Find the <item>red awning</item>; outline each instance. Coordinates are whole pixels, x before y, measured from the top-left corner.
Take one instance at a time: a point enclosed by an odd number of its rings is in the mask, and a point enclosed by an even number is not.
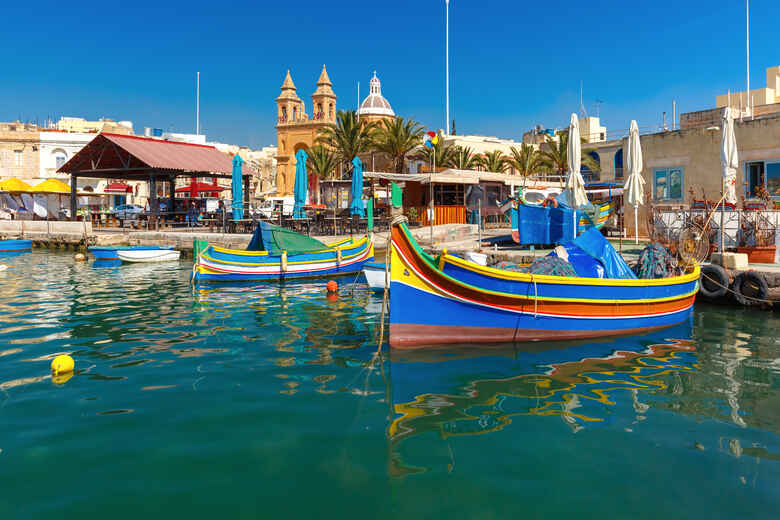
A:
[[[221,186],[214,184],[209,184],[200,182],[196,182],[196,183],[178,188],[177,187],[175,191],[178,193],[190,192],[194,191],[198,193],[205,192],[220,192],[226,189]]]
[[[127,184],[123,183],[110,183],[105,187],[104,192],[107,193],[119,193],[123,194],[128,193],[133,193],[132,187]]]

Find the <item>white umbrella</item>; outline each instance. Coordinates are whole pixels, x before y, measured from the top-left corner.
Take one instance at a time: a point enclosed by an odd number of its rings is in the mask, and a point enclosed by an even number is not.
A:
[[[721,155],[723,184],[723,192],[725,196],[725,201],[732,204],[737,202],[735,190],[737,169],[739,166],[737,146],[734,131],[734,122],[730,107],[726,107],[723,116],[723,127]]]
[[[643,168],[643,161],[637,121],[631,120],[627,154],[627,159],[629,175],[625,184],[625,190],[627,194],[626,199],[629,204],[634,206],[635,228],[635,243],[638,243],[638,206],[642,204],[643,200],[645,180],[641,177],[641,172]]]
[[[577,231],[577,224],[576,209],[583,206],[587,205],[588,201],[587,196],[585,192],[584,181],[580,171],[581,167],[581,151],[580,134],[577,114],[572,114],[570,122],[568,140],[567,159],[569,171],[566,184],[567,195],[568,201],[574,210],[574,236],[576,239]]]

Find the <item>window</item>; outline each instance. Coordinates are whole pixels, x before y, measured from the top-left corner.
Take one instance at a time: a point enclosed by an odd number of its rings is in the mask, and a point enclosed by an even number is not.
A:
[[[14,163],[16,167],[20,167],[23,166],[23,153],[21,150],[18,150],[14,151]]]
[[[766,162],[767,191],[771,197],[776,198],[780,197],[780,162]]]
[[[435,205],[464,205],[464,185],[460,184],[446,184],[444,185],[434,185],[434,201]]]
[[[682,199],[683,181],[683,168],[669,168],[667,169],[658,169],[654,170],[654,197],[656,200],[667,199]]]
[[[624,176],[623,153],[623,149],[621,148],[616,152],[614,160],[615,178],[618,179],[622,179]]]
[[[748,182],[747,191],[747,198],[755,198],[759,195],[758,190],[765,186],[764,163],[762,162],[753,162],[751,163],[746,163],[746,170],[747,168],[746,177]]]

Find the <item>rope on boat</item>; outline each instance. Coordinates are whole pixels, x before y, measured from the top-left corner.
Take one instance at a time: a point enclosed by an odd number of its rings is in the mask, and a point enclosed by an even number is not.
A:
[[[386,311],[389,304],[389,279],[390,257],[390,253],[392,245],[392,227],[403,222],[408,222],[407,216],[401,215],[397,215],[391,219],[386,245],[385,266],[385,282],[382,307],[380,332],[377,344],[377,351],[380,352],[383,341]]]

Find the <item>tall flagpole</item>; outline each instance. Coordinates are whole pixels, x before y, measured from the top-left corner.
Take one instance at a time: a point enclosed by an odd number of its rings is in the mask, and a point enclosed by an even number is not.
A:
[[[450,0],[445,0],[446,8],[446,42],[445,46],[446,62],[446,113],[445,136],[450,134],[449,90],[449,4]]]
[[[746,77],[747,81],[746,104],[748,108],[748,115],[752,113],[751,109],[750,98],[750,78],[749,80],[750,73],[749,68],[750,64],[749,51],[749,0],[746,0],[746,69],[747,75]]]
[[[199,72],[197,72],[196,75],[196,135],[199,135],[199,128],[200,130],[199,123]]]

